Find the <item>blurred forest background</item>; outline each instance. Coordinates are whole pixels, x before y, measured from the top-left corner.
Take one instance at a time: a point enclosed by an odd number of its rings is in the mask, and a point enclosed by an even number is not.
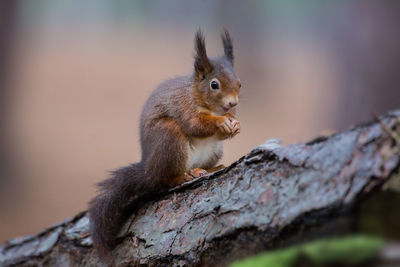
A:
[[[196,1],[161,0],[121,1],[92,0],[78,1],[15,0],[0,2],[0,243],[14,236],[32,234],[87,208],[87,203],[95,194],[94,184],[106,178],[108,171],[139,160],[138,121],[141,108],[152,90],[165,79],[192,71],[193,58],[193,35],[200,26],[205,33],[209,56],[223,53],[219,35],[222,27],[228,28],[234,39],[237,72],[243,84],[239,108],[239,117],[242,129],[240,135],[225,144],[223,163],[228,164],[269,138],[281,138],[285,144],[307,141],[317,136],[345,129],[358,122],[369,119],[372,112],[382,113],[400,106],[400,0],[305,0],[239,1],[216,0]]]

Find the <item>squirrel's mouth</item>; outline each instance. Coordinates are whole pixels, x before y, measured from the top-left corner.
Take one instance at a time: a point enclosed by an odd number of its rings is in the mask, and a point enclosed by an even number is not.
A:
[[[231,108],[223,107],[222,108],[225,113],[229,111],[230,109]]]

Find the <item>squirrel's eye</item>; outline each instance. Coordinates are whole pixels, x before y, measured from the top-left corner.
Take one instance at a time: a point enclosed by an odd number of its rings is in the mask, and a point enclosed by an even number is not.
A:
[[[211,81],[210,85],[212,89],[216,90],[219,89],[219,85],[217,81],[216,83],[215,79],[214,81]]]

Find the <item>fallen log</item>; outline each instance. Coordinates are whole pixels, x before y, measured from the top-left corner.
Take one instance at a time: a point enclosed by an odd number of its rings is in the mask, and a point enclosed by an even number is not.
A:
[[[276,140],[270,140],[254,149],[225,169],[199,178],[161,194],[157,198],[144,200],[122,229],[119,244],[113,253],[116,265],[185,266],[224,266],[236,259],[267,249],[279,247],[341,232],[343,219],[353,214],[355,207],[395,175],[400,165],[399,145],[387,131],[400,128],[400,109],[375,120],[327,137],[321,137],[307,143],[283,146]],[[93,249],[88,230],[88,218],[85,211],[73,218],[44,230],[36,235],[13,239],[0,246],[0,266],[16,265],[103,266]]]

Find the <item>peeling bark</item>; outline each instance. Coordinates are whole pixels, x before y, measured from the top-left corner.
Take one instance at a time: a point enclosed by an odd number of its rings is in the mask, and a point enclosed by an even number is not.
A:
[[[399,169],[400,161],[399,153],[392,153],[396,144],[378,122],[372,121],[349,130],[327,137],[318,138],[305,144],[296,144],[283,147],[275,140],[269,140],[225,169],[184,184],[154,198],[143,201],[135,213],[126,223],[121,232],[121,240],[114,252],[116,265],[187,266],[221,266],[241,257],[266,249],[278,247],[340,232],[346,224],[346,218],[351,217],[355,207],[387,181]],[[73,218],[45,230],[36,235],[11,240],[0,246],[0,265],[13,265],[102,266],[92,247],[92,242],[88,232],[88,218],[85,211]],[[380,118],[388,128],[399,128],[400,109]]]

